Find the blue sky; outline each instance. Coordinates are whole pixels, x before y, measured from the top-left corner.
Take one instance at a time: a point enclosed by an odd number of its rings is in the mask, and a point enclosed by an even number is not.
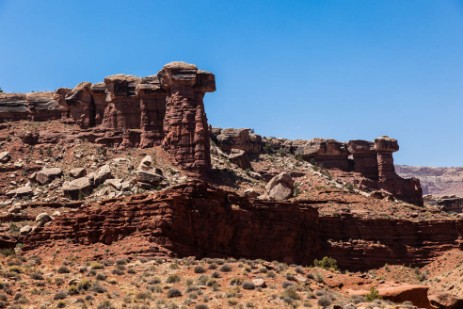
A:
[[[333,138],[344,141],[351,139],[373,139],[381,134],[398,138],[401,149],[395,156],[396,163],[414,165],[463,166],[463,1],[431,0],[331,0],[243,1],[197,0],[141,1],[49,0],[45,1],[0,0],[0,87],[9,92],[52,90],[62,86],[72,87],[82,81],[96,82],[113,73],[127,73],[142,76],[154,74],[167,62],[181,59],[216,74],[217,92],[206,95],[205,101],[209,122],[215,127],[252,127],[258,133],[269,136],[309,139],[315,137]]]

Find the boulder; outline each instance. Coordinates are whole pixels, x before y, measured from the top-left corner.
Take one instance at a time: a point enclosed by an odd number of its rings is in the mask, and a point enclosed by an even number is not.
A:
[[[229,161],[234,164],[243,169],[252,169],[251,164],[247,154],[245,151],[238,149],[231,149],[227,154]]]
[[[27,225],[22,227],[21,227],[19,231],[20,235],[25,235],[30,233],[33,229],[31,226]]]
[[[405,285],[390,287],[382,287],[378,288],[379,294],[383,299],[392,301],[397,303],[401,303],[406,301],[410,301],[416,306],[420,308],[432,308],[427,295],[429,287],[421,285],[410,285]]]
[[[39,226],[40,227],[45,225],[45,223],[52,221],[52,220],[51,216],[46,213],[42,213],[38,215],[37,216],[35,220],[37,222],[37,226]]]
[[[59,168],[49,168],[45,167],[40,170],[40,171],[36,173],[35,180],[39,183],[43,185],[62,175],[62,170]]]
[[[33,196],[34,194],[32,189],[29,185],[25,185],[27,186],[22,187],[12,190],[9,191],[5,194],[9,197],[14,197]]]
[[[265,288],[267,286],[265,280],[261,278],[255,278],[257,279],[253,279],[252,282],[256,288]]]
[[[108,179],[103,183],[106,185],[108,185],[112,187],[117,190],[121,190],[122,188],[123,180],[121,179]]]
[[[141,183],[152,185],[157,185],[161,183],[164,179],[159,169],[152,169],[147,171],[143,170],[138,170],[137,173],[137,180],[140,184]]]
[[[73,168],[69,173],[70,176],[74,178],[78,178],[86,176],[87,173],[85,168]]]
[[[441,309],[452,309],[463,308],[463,298],[450,294],[450,293],[443,292],[441,293],[433,294],[429,296],[430,303],[435,307]]]
[[[2,163],[6,163],[11,160],[11,156],[10,156],[9,152],[5,151],[0,153],[0,162]]]
[[[93,189],[93,182],[90,178],[86,177],[82,177],[80,178],[79,178],[69,182],[65,182],[62,187],[63,192],[65,196],[71,199],[80,199],[85,196],[91,194]]]
[[[244,196],[250,199],[256,199],[260,194],[258,192],[251,188],[247,188],[249,189],[244,190],[243,195]]]
[[[289,198],[293,195],[294,191],[294,181],[289,173],[283,172],[276,176],[271,179],[267,184],[265,188],[267,194],[269,198],[277,200],[285,200]]]
[[[106,164],[101,167],[98,170],[94,175],[93,178],[93,183],[96,187],[97,186],[101,184],[107,179],[112,178],[112,175],[110,167],[108,164]]]
[[[147,170],[151,169],[154,161],[151,155],[146,155],[141,161],[138,168],[140,170]]]

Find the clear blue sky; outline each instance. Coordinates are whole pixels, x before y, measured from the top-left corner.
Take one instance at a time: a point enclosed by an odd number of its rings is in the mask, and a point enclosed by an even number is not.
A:
[[[413,165],[463,166],[463,1],[431,0],[287,0],[237,1],[227,0],[143,1],[49,0],[45,1],[0,0],[0,87],[9,92],[20,92],[55,89],[61,86],[72,87],[82,81],[96,82],[113,73],[127,73],[143,76],[154,74],[167,62],[181,60],[197,64],[200,68],[216,73],[217,91],[206,96],[206,109],[211,125],[223,127],[252,127],[258,133],[269,136],[309,139],[315,137],[335,138],[344,141],[351,139],[373,139],[381,134],[398,138],[401,149],[395,156],[397,163]]]

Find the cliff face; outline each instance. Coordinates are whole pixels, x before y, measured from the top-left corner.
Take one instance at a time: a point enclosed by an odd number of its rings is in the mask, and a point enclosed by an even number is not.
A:
[[[463,225],[461,220],[436,220],[420,221],[359,217],[344,214],[339,216],[319,216],[316,209],[304,203],[296,203],[250,200],[229,192],[213,188],[200,181],[193,181],[156,193],[108,200],[82,207],[78,212],[73,212],[59,217],[42,227],[37,227],[35,231],[19,240],[30,249],[67,239],[82,245],[97,243],[111,244],[129,236],[138,236],[148,240],[153,246],[143,254],[159,255],[209,257],[224,256],[283,261],[288,263],[309,264],[316,258],[327,256],[335,258],[341,266],[353,270],[380,267],[386,264],[425,265],[448,250],[462,247]]]
[[[74,243],[89,244],[99,242],[110,244],[130,235],[138,235],[148,238],[153,244],[153,255],[163,251],[176,256],[231,256],[249,258],[258,258],[305,264],[311,263],[319,250],[318,214],[316,209],[283,202],[259,201],[251,202],[235,194],[211,188],[204,183],[196,181],[161,192],[143,196],[135,196],[125,199],[117,199],[104,201],[95,205],[90,205],[75,212],[58,218],[45,227],[39,227],[22,241],[30,248],[52,243],[56,240],[71,239]]]
[[[320,237],[323,249],[321,255],[327,255],[336,259],[339,264],[350,269],[364,269],[380,267],[387,263],[392,264],[413,265],[420,266],[428,263],[445,251],[455,248],[462,248],[461,238],[463,234],[463,220],[441,220],[415,221],[392,219],[372,219],[347,216],[339,216],[337,217],[320,217]]]

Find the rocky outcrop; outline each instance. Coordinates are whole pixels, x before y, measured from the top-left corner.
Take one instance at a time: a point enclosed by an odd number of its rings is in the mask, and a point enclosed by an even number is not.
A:
[[[50,92],[23,94],[0,94],[0,120],[49,120],[62,118],[63,122],[76,124],[84,131],[73,137],[109,146],[132,147],[149,147],[161,145],[173,156],[180,167],[196,172],[206,172],[211,166],[210,157],[209,130],[203,100],[205,93],[215,91],[215,78],[213,74],[200,70],[194,65],[181,62],[173,62],[164,66],[158,74],[142,78],[124,74],[117,74],[106,77],[103,83],[82,82],[72,90],[61,88],[54,93]],[[29,132],[22,140],[27,144],[54,143],[71,137],[47,132]]]
[[[261,136],[253,133],[251,129],[236,129],[230,128],[226,129],[216,128],[211,129],[211,136],[214,141],[222,150],[227,153],[234,149],[238,149],[243,151],[249,155],[253,155],[262,153],[263,143]]]
[[[463,198],[454,195],[450,196],[433,197],[432,195],[425,195],[424,198],[426,203],[432,205],[433,205],[446,212],[461,213],[463,212]]]
[[[353,170],[359,173],[365,177],[374,180],[378,180],[378,167],[377,154],[374,148],[374,143],[368,141],[360,140],[352,140],[347,143],[348,150],[351,155],[352,153],[353,166]]]
[[[49,120],[60,119],[64,110],[60,103],[63,99],[65,94],[69,89],[61,88],[54,92],[34,92],[25,94],[17,93],[0,93],[0,122],[7,121],[27,120],[38,121],[45,121]]]
[[[203,182],[195,181],[153,194],[103,201],[95,205],[85,206],[78,211],[57,217],[45,226],[37,228],[21,240],[28,249],[50,243],[62,238],[82,244],[101,243],[110,244],[130,235],[144,237],[153,242],[153,248],[159,246],[176,256],[194,256],[198,257],[229,256],[283,261],[289,263],[310,264],[319,250],[318,231],[318,217],[316,209],[282,202],[261,201],[257,200],[251,202],[234,194],[209,187]],[[161,254],[154,249],[146,254]]]
[[[387,263],[392,264],[411,265],[420,266],[428,263],[447,250],[455,248],[462,248],[461,239],[463,235],[463,223],[462,219],[454,220],[438,220],[418,221],[395,219],[386,219],[363,218],[347,214],[336,216],[320,216],[320,237],[323,247],[321,256],[330,256],[337,260],[340,266],[352,269],[367,269],[380,267]]]
[[[392,153],[398,150],[399,148],[397,140],[387,137],[376,138],[374,147],[377,153],[378,171],[378,184],[380,188],[392,193],[396,198],[418,205],[423,205],[422,192],[420,181],[415,178],[406,179],[402,178],[396,174],[394,166]]]
[[[377,139],[373,142],[362,140],[352,140],[347,143],[340,142],[332,139],[323,139],[317,138],[310,140],[290,140],[270,138],[265,140],[265,148],[275,151],[281,151],[299,156],[303,159],[329,169],[338,169],[345,172],[353,172],[357,173],[364,178],[360,183],[361,190],[385,190],[391,193],[395,198],[418,205],[423,205],[422,192],[420,181],[415,178],[405,179],[397,175],[394,168],[392,153],[399,149],[397,140],[384,136]]]
[[[338,168],[342,170],[349,170],[350,168],[349,160],[348,159],[349,153],[345,144],[332,139],[321,139],[318,138],[307,141],[301,148],[300,146],[294,153],[302,156],[302,158],[308,161],[316,162],[326,168]]]

